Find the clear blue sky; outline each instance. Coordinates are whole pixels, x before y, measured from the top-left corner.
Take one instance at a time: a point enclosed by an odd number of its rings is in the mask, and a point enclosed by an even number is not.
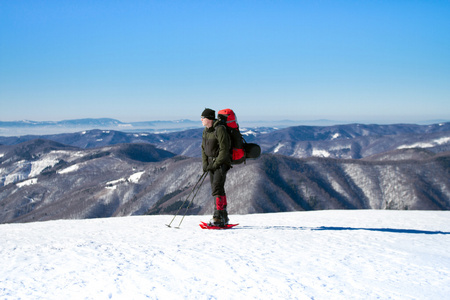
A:
[[[450,119],[450,1],[391,0],[387,1],[246,1],[186,1],[80,1],[0,0],[0,121],[29,119],[37,121],[109,117],[125,121],[197,119],[205,107],[216,109],[229,107],[235,109],[240,119],[303,120],[326,119],[366,122],[412,122],[434,119]]]

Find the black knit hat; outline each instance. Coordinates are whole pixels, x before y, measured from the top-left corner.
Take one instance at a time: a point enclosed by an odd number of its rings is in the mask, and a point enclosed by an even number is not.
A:
[[[204,108],[206,109],[202,112],[201,117],[208,118],[206,119],[214,120],[215,118],[215,111],[211,109],[207,108]]]

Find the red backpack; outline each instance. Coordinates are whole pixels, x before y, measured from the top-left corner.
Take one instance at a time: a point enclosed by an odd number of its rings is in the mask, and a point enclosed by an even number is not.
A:
[[[236,116],[233,110],[229,109],[223,109],[218,112],[218,118],[225,126],[230,137],[231,145],[231,151],[232,160],[231,164],[239,164],[245,162],[246,158],[256,159],[260,156],[261,150],[260,146],[256,144],[251,143],[247,143],[240,132],[239,127]]]
[[[230,109],[223,109],[218,112],[218,118],[225,126],[230,137],[231,145],[231,150],[230,150],[232,158],[232,164],[239,164],[245,161],[244,140],[239,130],[239,125],[238,125],[235,113]]]

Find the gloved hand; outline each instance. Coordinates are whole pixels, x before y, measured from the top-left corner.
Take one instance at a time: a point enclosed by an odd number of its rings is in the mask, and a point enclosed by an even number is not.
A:
[[[210,164],[209,166],[208,164],[207,171],[212,171],[213,173],[216,169],[214,166],[214,164]]]

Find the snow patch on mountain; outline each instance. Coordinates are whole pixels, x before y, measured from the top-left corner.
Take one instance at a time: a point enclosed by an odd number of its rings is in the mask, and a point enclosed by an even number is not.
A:
[[[107,182],[106,185],[108,186],[112,186],[122,183],[126,182],[126,179],[125,178],[121,178],[119,179]]]
[[[0,169],[0,175],[5,174],[0,179],[0,183],[4,182],[3,183],[3,185],[8,185],[8,184],[17,182],[28,178],[29,171],[23,171],[25,170],[29,170],[30,168],[30,163],[24,160],[22,160],[14,163],[11,169]],[[13,170],[12,172],[9,170]]]
[[[34,177],[40,174],[43,170],[47,168],[52,167],[58,163],[59,161],[59,159],[51,157],[48,157],[46,158],[31,162],[31,170],[29,176],[30,177]]]
[[[83,157],[87,155],[87,153],[82,151],[76,151],[58,150],[53,150],[55,151],[51,151],[50,154],[54,155],[59,158],[61,158],[69,162],[70,162]]]
[[[141,177],[145,172],[146,171],[140,171],[142,172],[138,172],[131,175],[128,179],[128,181],[134,183],[138,183]]]
[[[57,172],[59,174],[65,174],[77,171],[79,169],[79,165],[77,164],[75,164]]]
[[[330,157],[331,155],[327,150],[321,149],[316,149],[316,148],[312,150],[312,156],[317,157]]]
[[[120,178],[116,180],[110,181],[106,183],[106,188],[109,189],[115,190],[119,184],[130,182],[133,183],[138,183],[141,177],[145,172],[146,171],[140,171],[142,172],[138,172],[131,175],[126,179],[127,178]]]
[[[36,178],[33,178],[26,180],[22,182],[16,184],[17,187],[22,188],[22,187],[32,185],[37,183],[38,181],[38,179]]]
[[[339,138],[341,135],[339,133],[335,133],[331,138],[331,140],[333,140]]]
[[[251,136],[249,135],[256,136],[257,136],[258,133],[255,131],[251,130],[247,130],[245,131],[241,131],[241,134],[247,136]]]
[[[441,137],[443,138],[436,139],[432,141],[428,142],[420,142],[409,145],[404,145],[397,147],[397,149],[401,149],[418,148],[431,148],[437,146],[443,145],[449,143],[450,143],[450,137]]]
[[[279,152],[280,149],[285,146],[284,144],[280,143],[275,147],[275,150],[274,148],[273,153],[275,153]]]

